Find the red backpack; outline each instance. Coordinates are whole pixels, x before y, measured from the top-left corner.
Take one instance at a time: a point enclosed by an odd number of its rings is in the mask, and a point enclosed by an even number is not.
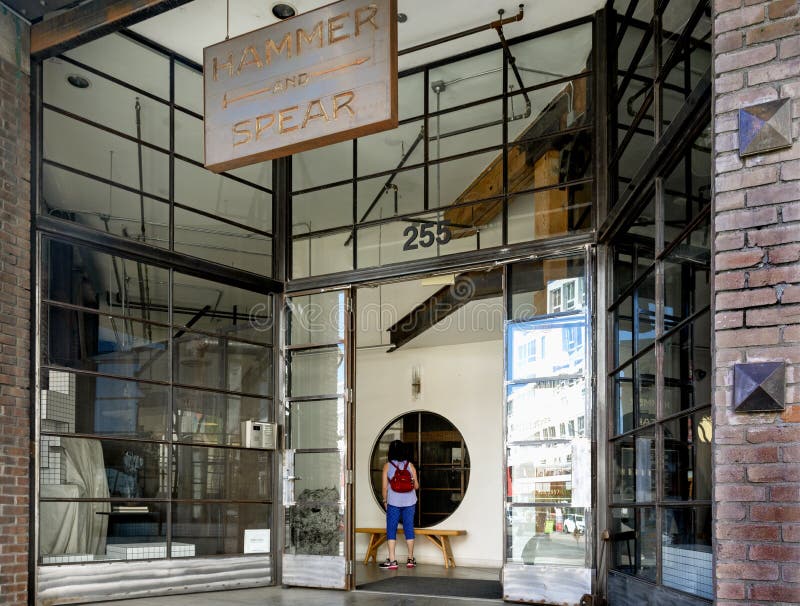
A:
[[[406,461],[404,466],[401,470],[395,463],[390,461],[390,463],[395,469],[394,475],[390,478],[389,483],[393,491],[399,493],[409,492],[414,490],[414,483],[412,475],[408,468],[409,463]]]

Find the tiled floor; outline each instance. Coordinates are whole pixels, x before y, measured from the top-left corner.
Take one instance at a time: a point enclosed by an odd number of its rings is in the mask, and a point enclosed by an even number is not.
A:
[[[294,588],[270,587],[186,595],[94,603],[94,606],[240,606],[445,606],[487,606],[503,603],[499,601],[425,596],[395,595],[358,590],[349,592]],[[356,572],[358,584],[380,579],[392,574],[427,576],[445,576],[449,578],[488,579],[497,579],[500,571],[495,569],[458,567],[454,569],[445,569],[441,566],[421,565],[411,570],[386,571],[380,570],[374,565],[366,566],[359,564]]]

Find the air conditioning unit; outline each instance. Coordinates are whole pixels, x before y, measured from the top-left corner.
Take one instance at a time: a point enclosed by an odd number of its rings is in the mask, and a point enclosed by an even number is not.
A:
[[[243,447],[248,448],[257,448],[275,450],[277,446],[277,424],[253,420],[241,421],[241,442]]]

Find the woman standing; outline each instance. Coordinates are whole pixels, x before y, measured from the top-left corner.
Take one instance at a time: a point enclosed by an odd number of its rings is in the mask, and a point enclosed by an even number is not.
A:
[[[402,520],[404,534],[407,542],[408,552],[407,567],[412,568],[417,565],[413,556],[414,542],[414,520],[417,497],[416,491],[419,487],[417,472],[415,468],[408,459],[408,449],[402,441],[394,440],[389,444],[388,460],[383,467],[382,476],[382,489],[383,503],[386,510],[386,525],[389,557],[378,566],[384,569],[398,569],[398,564],[396,558],[396,538],[398,521]]]

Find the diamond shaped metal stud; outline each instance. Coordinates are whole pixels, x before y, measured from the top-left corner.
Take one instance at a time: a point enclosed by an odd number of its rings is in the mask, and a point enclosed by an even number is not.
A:
[[[791,98],[785,98],[739,109],[739,155],[743,157],[792,146]]]
[[[734,368],[734,408],[736,412],[783,411],[785,407],[785,362],[766,362],[762,363],[736,364]]]

